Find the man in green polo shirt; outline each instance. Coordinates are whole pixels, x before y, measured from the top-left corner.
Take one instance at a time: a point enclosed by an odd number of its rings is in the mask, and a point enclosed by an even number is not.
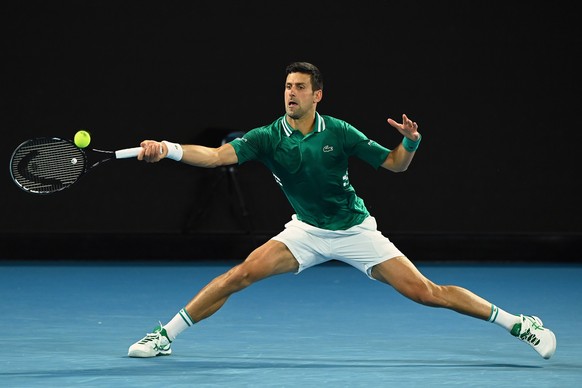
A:
[[[348,179],[348,157],[355,156],[369,163],[375,168],[379,167],[385,160],[390,151],[376,143],[371,141],[353,127],[345,122],[328,116],[322,116],[315,112],[314,129],[304,134],[298,129],[294,129],[283,116],[270,125],[250,131],[241,139],[235,139],[232,143],[240,164],[250,160],[258,160],[267,166],[284,192],[296,213],[299,220],[326,230],[344,230],[363,222],[369,214],[361,198],[357,196]]]
[[[361,132],[342,120],[320,114],[315,110],[323,95],[323,83],[319,69],[310,63],[297,62],[287,66],[285,88],[285,115],[271,124],[248,131],[245,135],[217,148],[145,140],[138,159],[154,163],[166,158],[196,166],[210,168],[256,160],[264,164],[271,172],[295,211],[283,231],[252,252],[245,261],[211,281],[168,322],[129,347],[129,357],[151,357],[171,354],[171,343],[183,330],[217,312],[231,295],[262,279],[278,274],[301,271],[329,260],[340,260],[358,269],[372,279],[386,283],[411,300],[429,306],[447,308],[482,320],[496,323],[516,337],[532,346],[543,358],[548,359],[555,353],[556,337],[537,317],[510,314],[466,289],[456,286],[437,285],[422,275],[410,260],[386,237],[379,232],[375,221],[350,183],[348,172],[348,159],[355,156],[375,168],[382,167],[394,172],[406,171],[422,139],[417,124],[403,114],[401,123],[388,118],[388,123],[403,135],[402,143],[390,150],[369,139]]]

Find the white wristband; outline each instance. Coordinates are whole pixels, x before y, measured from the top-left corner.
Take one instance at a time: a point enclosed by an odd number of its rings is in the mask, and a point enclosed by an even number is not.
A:
[[[166,146],[168,150],[166,157],[167,158],[177,161],[181,160],[183,156],[183,150],[180,144],[174,143],[164,140],[162,141]]]

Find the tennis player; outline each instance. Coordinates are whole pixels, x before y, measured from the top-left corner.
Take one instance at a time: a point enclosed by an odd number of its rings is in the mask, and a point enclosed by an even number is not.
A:
[[[404,254],[378,230],[376,222],[350,183],[348,172],[348,159],[354,155],[375,168],[382,167],[393,172],[403,172],[408,168],[422,139],[416,123],[403,114],[401,123],[391,119],[387,120],[404,138],[392,151],[371,140],[347,122],[319,114],[316,109],[323,96],[323,82],[319,69],[310,63],[298,62],[287,66],[284,94],[285,115],[268,125],[250,130],[242,137],[216,148],[194,145],[181,145],[165,141],[144,140],[141,144],[143,150],[137,158],[151,163],[167,158],[199,167],[211,168],[256,160],[262,162],[271,172],[292,206],[295,213],[282,231],[254,251],[240,264],[214,279],[203,288],[169,321],[129,347],[129,357],[151,357],[171,354],[171,344],[181,332],[212,315],[221,308],[231,295],[262,279],[278,274],[301,271],[330,260],[340,260],[358,269],[370,278],[387,284],[409,299],[427,306],[445,308],[501,326],[514,336],[528,344],[545,359],[549,359],[556,350],[556,338],[553,332],[545,327],[539,317],[511,314],[466,289],[452,285],[439,285],[426,278]]]

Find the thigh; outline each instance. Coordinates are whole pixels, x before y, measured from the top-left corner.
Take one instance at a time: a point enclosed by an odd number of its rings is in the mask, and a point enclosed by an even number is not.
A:
[[[287,246],[280,241],[270,240],[256,249],[249,255],[245,261],[238,266],[241,269],[243,269],[250,274],[256,280],[279,274],[290,272],[296,272],[298,268],[299,264]]]
[[[430,285],[431,281],[425,277],[407,257],[403,256],[399,256],[378,264],[372,268],[371,275],[374,279],[390,285],[404,295],[408,295],[414,291],[419,289],[419,287],[424,288]]]

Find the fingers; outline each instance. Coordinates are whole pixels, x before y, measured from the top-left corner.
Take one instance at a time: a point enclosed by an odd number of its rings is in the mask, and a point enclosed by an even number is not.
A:
[[[403,127],[406,129],[410,129],[414,131],[416,131],[418,127],[417,123],[415,122],[414,122],[407,117],[406,114],[404,114],[402,115],[403,123]]]
[[[402,123],[399,123],[394,120],[390,118],[387,119],[387,122],[392,126],[398,129],[410,129],[416,127],[417,129],[417,124],[411,120],[404,114],[402,116]]]
[[[400,124],[393,120],[394,119],[388,118],[387,121],[391,126],[398,129],[400,125]]]
[[[392,126],[396,128],[401,130],[412,131],[416,131],[418,128],[418,124],[407,117],[405,113],[402,116],[402,122],[401,124],[390,118],[387,119],[387,122]]]
[[[165,147],[163,143],[151,140],[145,140],[140,143],[142,149],[138,155],[138,160],[142,160],[148,162],[157,162],[164,157],[166,152]]]
[[[397,129],[402,135],[412,138],[416,137],[416,133],[418,132],[418,124],[408,118],[406,114],[402,114],[402,123],[399,123],[394,120],[390,118],[387,119],[388,124]]]

